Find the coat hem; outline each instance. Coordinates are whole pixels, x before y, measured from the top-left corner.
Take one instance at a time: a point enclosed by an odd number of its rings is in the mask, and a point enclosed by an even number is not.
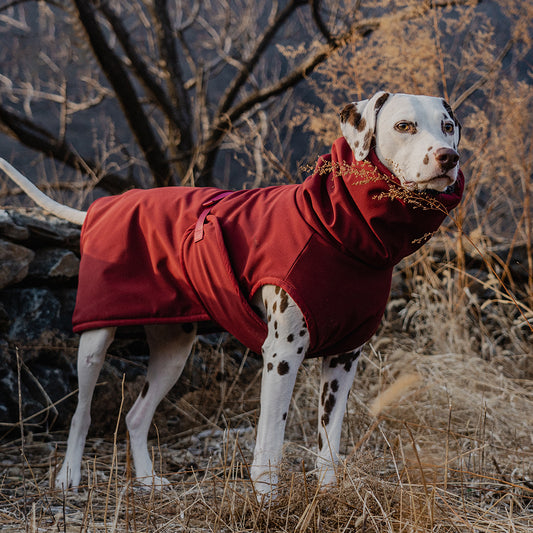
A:
[[[194,316],[172,317],[133,318],[129,319],[110,319],[89,321],[74,325],[73,328],[73,332],[77,333],[81,333],[85,331],[109,327],[134,326],[145,325],[168,324],[178,324],[204,322],[213,322],[212,318],[207,315],[196,315]]]

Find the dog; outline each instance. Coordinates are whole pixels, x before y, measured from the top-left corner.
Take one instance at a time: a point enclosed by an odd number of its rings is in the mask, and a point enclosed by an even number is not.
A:
[[[104,358],[118,325],[144,323],[150,352],[145,386],[126,417],[136,478],[144,486],[164,487],[169,481],[155,474],[147,443],[148,430],[157,405],[177,381],[193,346],[199,325],[213,323],[230,332],[263,357],[260,415],[250,477],[259,496],[273,494],[276,488],[287,414],[298,369],[305,357],[322,357],[317,448],[317,475],[323,488],[335,484],[342,422],[361,347],[377,330],[388,298],[393,265],[424,244],[462,197],[464,178],[458,166],[460,126],[449,105],[442,98],[379,92],[369,99],[348,104],[340,113],[341,138],[334,143],[331,154],[320,158],[315,173],[301,184],[232,192],[210,189],[176,188],[130,192],[94,202],[86,213],[53,202],[3,159],[0,167],[45,210],[83,226],[79,289],[73,328],[81,333],[78,356],[79,396],[71,424],[64,462],[55,482],[60,490],[79,487],[82,456],[90,421],[91,398]],[[111,243],[102,244],[106,235],[118,233]],[[406,194],[417,198],[411,204]],[[173,223],[184,226],[175,231]]]

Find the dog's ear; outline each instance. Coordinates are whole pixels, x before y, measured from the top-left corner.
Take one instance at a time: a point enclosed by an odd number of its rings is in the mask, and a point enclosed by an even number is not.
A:
[[[340,113],[340,123],[342,133],[352,150],[356,160],[361,161],[365,159],[369,153],[374,135],[377,114],[390,95],[387,92],[379,91],[370,99],[357,102],[353,102],[345,106]]]
[[[454,122],[456,127],[455,132],[455,147],[453,148],[457,149],[461,136],[461,129],[462,127],[460,123],[456,117],[451,107],[446,100],[442,99],[443,106],[450,117]]]

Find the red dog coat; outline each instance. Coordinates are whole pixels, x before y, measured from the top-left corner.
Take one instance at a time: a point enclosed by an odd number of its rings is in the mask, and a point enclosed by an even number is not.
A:
[[[220,189],[179,187],[129,191],[122,195],[99,199],[90,206],[82,231],[78,296],[73,319],[75,331],[111,326],[160,323],[213,322],[231,333],[253,351],[260,353],[268,328],[250,305],[252,296],[264,284],[274,284],[284,289],[295,301],[304,315],[310,335],[309,356],[330,355],[354,349],[368,340],[378,328],[389,294],[393,267],[404,257],[415,251],[436,231],[448,212],[459,203],[465,180],[460,171],[453,192],[434,195],[419,194],[406,201],[398,182],[372,152],[367,161],[357,162],[343,137],[333,144],[332,153],[319,158],[315,172],[301,184],[223,193]]]

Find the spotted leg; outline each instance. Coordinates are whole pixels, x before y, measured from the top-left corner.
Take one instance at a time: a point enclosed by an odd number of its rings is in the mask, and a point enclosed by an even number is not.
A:
[[[106,352],[114,337],[115,328],[104,328],[85,332],[81,335],[79,344],[77,365],[79,389],[77,406],[71,422],[65,458],[62,467],[56,477],[55,484],[58,489],[78,488],[81,477],[81,464],[87,433],[91,422],[90,409],[95,385],[104,361]]]
[[[154,471],[151,456],[148,450],[147,440],[152,418],[159,403],[177,381],[181,374],[191,350],[196,334],[196,325],[190,324],[182,325],[153,325],[145,327],[150,350],[150,354],[145,385],[126,417],[126,422],[130,438],[131,451],[137,480],[145,486],[160,488],[169,483],[166,479],[154,475]]]
[[[309,344],[309,334],[301,313],[292,299],[280,287],[266,286],[260,291],[268,325],[268,333],[262,349],[263,355],[263,367],[261,397],[261,410],[257,430],[257,436],[251,473],[251,477],[258,496],[271,493],[277,485],[279,464],[281,459],[286,419],[298,369],[307,351]]]
[[[319,407],[318,453],[317,462],[318,475],[321,485],[325,487],[335,484],[336,480],[335,468],[338,458],[342,424],[349,392],[356,372],[358,358],[361,348],[353,352],[341,355],[327,357],[323,359],[320,391],[321,391]]]

